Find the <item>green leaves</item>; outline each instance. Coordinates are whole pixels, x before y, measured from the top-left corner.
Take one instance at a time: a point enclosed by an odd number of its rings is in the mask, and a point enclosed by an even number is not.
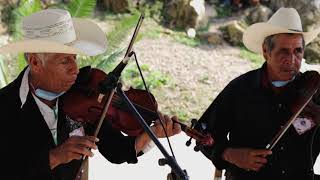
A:
[[[40,0],[23,0],[20,2],[21,4],[18,8],[13,11],[13,17],[14,21],[10,27],[11,31],[12,35],[13,33],[13,38],[16,40],[18,40],[22,38],[21,23],[22,18],[26,16],[30,15],[42,9]]]
[[[112,53],[108,56],[105,55],[98,59],[98,63],[99,62],[96,66],[97,68],[102,69],[107,72],[109,72],[114,66],[114,64],[118,58],[124,51],[124,49],[120,50],[120,49]]]
[[[135,26],[139,18],[139,14],[137,13],[132,14],[134,15],[125,15],[121,18],[119,22],[117,22],[115,26],[111,32],[107,33],[107,37],[108,45],[107,52],[101,55],[96,56],[87,58],[85,63],[83,60],[81,60],[82,63],[78,65],[81,67],[85,64],[89,62],[92,67],[96,67],[107,72],[108,72],[114,68],[116,64],[115,63],[119,58],[123,54],[127,47],[123,48],[118,47],[121,45],[121,44],[128,36],[129,31],[133,29]],[[140,36],[135,40],[138,41],[139,37]]]
[[[125,49],[120,50],[120,49],[110,54],[106,54],[106,53],[92,57],[84,56],[78,56],[77,59],[77,63],[79,67],[89,66],[97,68],[102,70],[106,72],[108,72],[114,68],[116,60],[118,59],[121,54],[123,54],[124,50]]]
[[[22,0],[20,3],[19,7],[15,9],[12,13],[13,21],[10,25],[9,30],[10,28],[10,34],[11,32],[14,41],[21,40],[22,38],[22,22],[21,22],[23,17],[30,15],[41,10],[42,10],[42,8],[40,0]],[[21,53],[16,57],[15,58],[17,62],[17,69],[19,72],[26,66],[26,62],[22,53]],[[5,76],[4,70],[2,67],[1,70],[0,74],[4,74],[2,75]],[[4,82],[3,80],[2,84]]]
[[[135,13],[132,15],[123,17],[116,25],[113,29],[112,31],[107,34],[108,46],[108,53],[112,52],[117,49],[121,42],[127,37],[129,30],[131,30],[137,24],[140,14],[136,13]]]
[[[96,0],[72,0],[66,7],[66,11],[67,9],[70,13],[72,17],[91,17],[93,14],[96,4]]]
[[[264,59],[263,56],[252,52],[247,49],[248,48],[242,47],[244,48],[240,48],[240,52],[239,56],[244,59],[248,59],[249,60],[253,63],[254,63],[253,67],[255,68],[262,67],[260,66],[264,63]]]
[[[0,56],[0,86],[1,88],[8,84],[8,80],[6,75],[7,69],[4,63],[3,58],[4,57]]]
[[[147,64],[142,64],[141,67],[142,72],[145,78],[146,84],[150,90],[162,87],[163,86],[168,84],[170,80],[170,77],[164,74],[159,71],[152,70]],[[138,70],[135,63],[133,63],[128,65],[128,66],[124,71],[121,77],[125,84],[134,88],[139,89],[144,89],[144,86]]]

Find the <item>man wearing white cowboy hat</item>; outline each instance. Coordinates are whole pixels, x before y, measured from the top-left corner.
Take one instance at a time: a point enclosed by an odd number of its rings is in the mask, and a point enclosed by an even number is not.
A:
[[[201,117],[199,121],[212,135],[215,139],[215,144],[211,147],[207,147],[202,150],[203,154],[211,160],[217,169],[226,169],[226,180],[269,180],[273,179],[290,180],[310,180],[314,178],[313,168],[314,162],[320,151],[320,130],[316,128],[320,121],[320,106],[312,100],[304,110],[305,119],[297,118],[272,150],[266,150],[266,146],[283,125],[289,120],[291,114],[289,101],[293,98],[287,93],[296,86],[296,82],[300,82],[302,75],[299,71],[304,52],[305,45],[311,42],[320,31],[303,32],[299,14],[294,8],[281,8],[266,22],[253,24],[244,32],[243,39],[244,45],[251,51],[262,54],[266,60],[261,68],[246,73],[232,80],[217,97]]]
[[[90,150],[99,147],[99,151],[110,161],[116,163],[126,162],[131,163],[137,163],[137,154],[141,154],[148,147],[150,140],[146,133],[136,137],[123,136],[120,132],[113,129],[109,123],[103,123],[99,135],[99,139],[84,134],[83,124],[73,121],[62,111],[59,99],[75,82],[79,72],[76,62],[76,54],[92,56],[103,53],[106,49],[106,37],[104,32],[94,23],[88,20],[80,19],[72,19],[68,11],[56,9],[47,9],[33,14],[23,19],[24,40],[10,44],[0,48],[0,53],[9,53],[24,52],[28,65],[12,83],[0,90],[0,109],[2,125],[1,132],[4,162],[1,175],[2,179],[39,179],[69,180],[74,179],[80,164],[81,156],[94,156]],[[172,123],[172,119],[167,116],[163,116],[164,124],[169,136],[176,134],[181,131],[180,126]],[[164,131],[158,122],[152,128],[158,137],[164,137]]]

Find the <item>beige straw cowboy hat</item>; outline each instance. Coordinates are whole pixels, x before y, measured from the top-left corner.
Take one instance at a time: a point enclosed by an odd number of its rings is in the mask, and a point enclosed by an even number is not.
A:
[[[293,8],[279,8],[267,22],[257,23],[252,25],[247,28],[243,35],[243,42],[246,47],[250,50],[257,53],[262,53],[262,45],[265,38],[271,35],[282,33],[298,33],[303,35],[306,44],[310,43],[314,38],[316,38],[320,30],[319,28],[315,30],[308,32],[303,32],[301,21],[300,17],[297,11]]]
[[[106,35],[97,24],[89,20],[72,18],[68,11],[59,9],[46,9],[33,14],[22,19],[22,28],[24,36],[23,40],[8,44],[0,48],[0,53],[17,53],[21,52],[38,53],[56,53],[79,54],[93,56],[104,53],[106,50]]]

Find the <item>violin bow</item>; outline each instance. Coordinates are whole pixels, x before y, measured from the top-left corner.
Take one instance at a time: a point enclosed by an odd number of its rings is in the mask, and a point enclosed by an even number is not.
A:
[[[114,87],[110,89],[107,89],[111,92],[109,93],[101,115],[96,128],[94,132],[94,137],[97,137],[103,122],[105,118],[110,105],[112,101],[112,97],[113,97],[116,91],[116,84],[117,84],[122,71],[124,69],[128,62],[131,55],[130,55],[132,51],[131,50],[137,36],[139,30],[141,26],[144,16],[142,13],[139,18],[138,22],[135,28],[134,33],[132,37],[124,57],[123,59],[116,68],[112,71],[109,79],[104,82],[103,86],[110,86],[110,82],[112,87],[113,85]],[[88,158],[87,156],[83,156],[80,167],[77,173],[75,180],[81,180],[82,176],[85,172],[85,170],[84,170],[88,163]]]
[[[302,96],[302,100],[297,98],[297,100],[301,100],[303,102],[297,101],[297,105],[292,109],[291,110],[293,114],[290,118],[286,123],[267,145],[265,149],[272,150],[274,147],[283,136],[290,126],[296,119],[313,97],[319,90],[320,84],[320,76],[318,72],[314,71],[308,71],[303,74],[304,76],[304,81],[299,83],[304,83],[301,86],[309,88]]]

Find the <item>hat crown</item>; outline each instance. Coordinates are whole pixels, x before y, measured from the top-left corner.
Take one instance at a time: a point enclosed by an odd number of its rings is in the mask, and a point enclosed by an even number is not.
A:
[[[300,17],[297,11],[293,8],[280,8],[268,21],[267,23],[272,24],[272,25],[288,29],[289,30],[300,32],[302,32],[303,31]]]
[[[76,35],[71,16],[69,12],[65,10],[57,9],[46,9],[33,14],[22,19],[22,28],[24,35],[24,39],[38,39],[45,40],[54,41],[65,44],[76,40]]]

